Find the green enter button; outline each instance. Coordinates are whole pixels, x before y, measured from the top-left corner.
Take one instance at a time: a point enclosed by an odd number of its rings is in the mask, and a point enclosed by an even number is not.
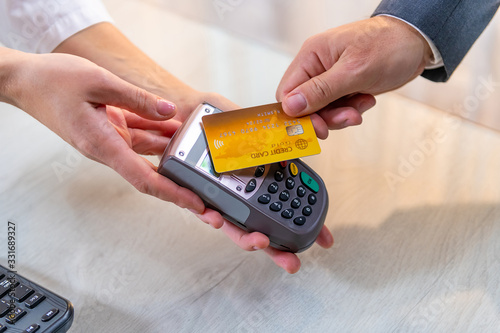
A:
[[[316,193],[319,191],[319,184],[310,176],[306,173],[305,172],[301,172],[300,174],[300,178],[303,184],[309,188],[311,190]]]

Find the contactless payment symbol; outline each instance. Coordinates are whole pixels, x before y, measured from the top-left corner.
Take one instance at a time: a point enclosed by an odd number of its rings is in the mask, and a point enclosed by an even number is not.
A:
[[[214,139],[214,146],[216,149],[220,149],[224,144],[224,142],[219,140]]]

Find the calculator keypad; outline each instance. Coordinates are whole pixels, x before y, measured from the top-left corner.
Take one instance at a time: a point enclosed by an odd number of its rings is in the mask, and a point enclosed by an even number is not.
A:
[[[61,304],[65,304],[59,299],[55,299],[54,296],[40,288],[35,284],[0,266],[0,333],[17,332],[26,332],[30,333],[39,332],[52,332],[51,327],[55,327],[54,322],[60,319],[62,312],[68,310]]]

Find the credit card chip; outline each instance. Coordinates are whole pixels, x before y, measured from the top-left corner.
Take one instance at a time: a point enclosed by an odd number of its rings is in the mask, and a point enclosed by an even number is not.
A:
[[[287,126],[286,129],[288,136],[292,136],[304,134],[304,132],[303,128],[301,124],[299,124],[297,125]]]

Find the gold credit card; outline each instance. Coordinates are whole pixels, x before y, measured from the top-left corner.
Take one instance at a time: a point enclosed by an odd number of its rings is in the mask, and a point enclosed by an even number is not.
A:
[[[290,117],[284,113],[280,103],[266,105],[208,115],[202,117],[205,134],[209,147],[210,153],[215,170],[220,173],[261,165],[284,161],[320,153],[320,147],[311,121],[309,116],[298,118]]]

